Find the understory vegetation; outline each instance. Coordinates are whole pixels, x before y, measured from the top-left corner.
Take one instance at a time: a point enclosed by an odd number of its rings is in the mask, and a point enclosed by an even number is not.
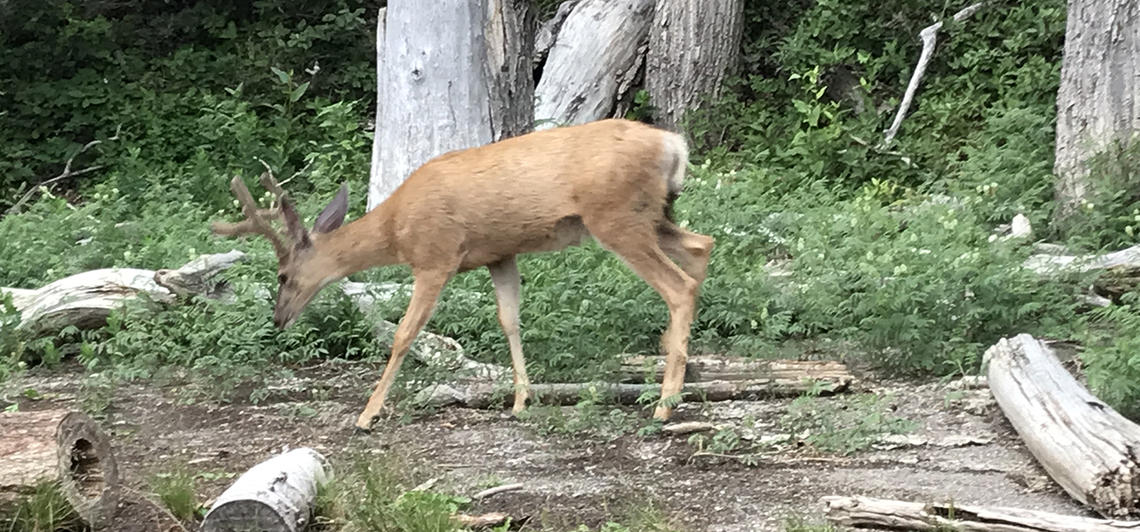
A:
[[[886,11],[869,2],[802,1],[784,5],[748,1],[744,68],[723,95],[687,120],[696,145],[684,194],[676,205],[679,222],[718,240],[693,329],[692,351],[762,357],[841,358],[870,365],[891,376],[939,376],[977,372],[984,349],[1002,336],[1021,332],[1082,341],[1090,383],[1103,398],[1131,413],[1140,405],[1140,317],[1136,293],[1092,314],[1078,305],[1089,279],[1044,279],[1020,267],[1036,240],[1058,241],[1075,251],[1092,252],[1135,244],[1140,215],[1135,206],[1140,155],[1126,152],[1108,155],[1093,175],[1121,192],[1091,201],[1066,240],[1051,229],[1055,104],[1065,23],[1064,0],[990,2],[965,23],[948,23],[915,104],[892,145],[880,145],[918,55],[917,31],[934,21],[946,19],[960,6],[905,0]],[[73,356],[90,371],[92,385],[143,378],[191,378],[216,391],[265,392],[238,384],[330,357],[384,358],[387,346],[372,337],[371,320],[400,318],[408,296],[395,296],[368,315],[328,289],[287,332],[272,327],[272,304],[257,287],[275,280],[273,250],[262,240],[230,241],[210,236],[209,221],[234,218],[237,208],[226,184],[234,174],[253,182],[266,165],[283,180],[307,220],[346,182],[352,198],[349,219],[363,214],[368,174],[373,77],[370,2],[327,0],[282,8],[274,1],[240,4],[75,3],[52,0],[39,3],[30,19],[0,21],[0,137],[6,148],[0,155],[0,286],[33,288],[74,273],[102,267],[174,268],[201,254],[242,248],[252,259],[225,273],[236,293],[236,304],[194,299],[172,306],[139,305],[117,313],[98,331],[65,330],[51,338],[31,338],[15,330],[18,315],[8,301],[0,309],[0,379],[37,364],[51,366]],[[654,352],[668,314],[658,295],[600,246],[589,244],[560,253],[524,257],[523,340],[533,381],[584,381],[612,369],[620,352]],[[456,338],[473,358],[505,364],[506,342],[499,328],[489,274],[479,269],[453,280],[427,329]],[[993,239],[994,227],[1025,215],[1035,230],[1031,239]],[[360,281],[411,281],[406,268],[396,267],[354,275]],[[41,188],[38,184],[60,175],[70,157],[73,174]],[[638,116],[652,115],[652,102],[641,101]]]

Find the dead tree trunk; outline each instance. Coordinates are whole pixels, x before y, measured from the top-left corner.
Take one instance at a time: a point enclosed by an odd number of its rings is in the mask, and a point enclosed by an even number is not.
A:
[[[222,532],[252,530],[268,532],[298,532],[304,530],[310,522],[315,505],[319,487],[326,481],[325,458],[310,448],[299,448],[276,456],[256,465],[241,476],[238,480],[219,496],[203,520],[200,530],[204,532]]]
[[[1092,395],[1065,370],[1049,348],[1026,333],[1010,339],[1003,339],[986,351],[985,361],[988,365],[988,382],[998,404],[1029,450],[1049,475],[1073,497],[1107,517],[1124,517],[1136,512],[1140,494],[1140,428]]]
[[[619,102],[632,96],[632,89],[643,64],[655,0],[581,0],[567,15],[551,47],[536,88],[534,116],[539,129],[563,125],[580,124],[612,116]]]
[[[1140,523],[1099,519],[1012,508],[963,506],[952,504],[935,504],[860,497],[827,496],[823,498],[827,513],[827,519],[842,526],[884,528],[917,531],[935,531],[952,530],[962,532],[1115,532],[1139,529]]]
[[[119,480],[116,462],[108,439],[91,419],[82,413],[59,410],[0,413],[0,518],[6,513],[5,508],[15,504],[42,483],[55,483],[76,514],[84,523],[97,528],[114,515],[119,501]]]
[[[645,84],[655,111],[655,123],[672,130],[677,130],[684,113],[699,106],[703,99],[716,96],[725,78],[736,66],[739,59],[743,24],[743,0],[658,0],[649,38]]]
[[[1087,179],[1089,170],[1086,164],[1091,158],[1116,143],[1128,144],[1140,130],[1140,7],[1135,0],[1068,0],[1068,14],[1060,86],[1057,99],[1058,113],[1056,136],[1055,172],[1058,176],[1055,192],[1058,205],[1057,221],[1061,222],[1075,212],[1089,192]]]
[[[533,126],[533,84],[531,59],[535,21],[527,0],[440,0],[427,8],[418,0],[391,0],[377,19],[377,105],[368,201],[369,210],[380,204],[419,166],[442,153],[482,145],[527,131]]]
[[[691,356],[686,363],[685,382],[731,381],[764,379],[783,384],[793,384],[808,381],[815,382],[824,389],[835,387],[845,387],[855,380],[844,363],[828,361],[763,360],[711,355]],[[660,382],[664,374],[664,357],[631,356],[624,358],[618,371],[618,382],[633,383],[645,383],[648,377],[651,382]]]

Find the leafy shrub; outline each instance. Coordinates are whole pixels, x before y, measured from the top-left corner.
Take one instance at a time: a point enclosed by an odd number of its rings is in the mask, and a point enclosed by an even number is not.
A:
[[[1134,291],[1123,296],[1119,304],[1093,310],[1089,315],[1093,325],[1086,337],[1087,345],[1082,355],[1089,384],[1096,395],[1125,415],[1135,418],[1140,417],[1140,337],[1134,335],[1140,325],[1140,292]]]

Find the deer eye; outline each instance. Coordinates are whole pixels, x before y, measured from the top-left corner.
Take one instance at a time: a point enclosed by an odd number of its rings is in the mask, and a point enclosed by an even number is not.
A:
[[[284,285],[288,282],[288,278],[286,274],[279,274],[278,279],[280,285]]]

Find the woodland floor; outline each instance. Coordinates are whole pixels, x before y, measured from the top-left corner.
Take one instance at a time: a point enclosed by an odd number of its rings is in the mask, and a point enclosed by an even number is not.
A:
[[[895,414],[919,423],[910,436],[924,438],[928,443],[888,445],[847,456],[822,454],[792,445],[777,454],[760,457],[753,465],[714,456],[696,456],[687,436],[622,434],[612,437],[543,436],[533,424],[511,418],[504,412],[449,408],[404,419],[393,416],[380,421],[372,434],[356,434],[350,427],[379,369],[378,364],[345,362],[299,371],[259,404],[183,400],[183,387],[133,384],[117,387],[99,421],[112,438],[129,498],[112,529],[124,532],[178,529],[163,512],[141,501],[154,475],[179,469],[200,472],[196,488],[202,502],[216,497],[242,471],[286,447],[311,446],[339,464],[352,455],[397,452],[438,480],[434,489],[467,496],[487,487],[488,480],[525,483],[525,489],[495,495],[476,503],[467,513],[502,511],[523,522],[522,530],[569,530],[581,524],[595,526],[618,515],[622,509],[652,501],[676,526],[689,531],[780,531],[785,518],[795,515],[822,522],[822,495],[864,495],[912,500],[1012,506],[1082,515],[1087,514],[1044,475],[1020,443],[986,389],[955,391],[940,383],[916,384],[861,381],[856,390],[890,395]],[[30,373],[2,387],[5,398],[26,410],[80,406],[80,368]],[[791,399],[681,405],[674,421],[736,422],[753,415],[761,436],[784,411]],[[20,392],[31,387],[42,396],[36,400],[24,398]]]

